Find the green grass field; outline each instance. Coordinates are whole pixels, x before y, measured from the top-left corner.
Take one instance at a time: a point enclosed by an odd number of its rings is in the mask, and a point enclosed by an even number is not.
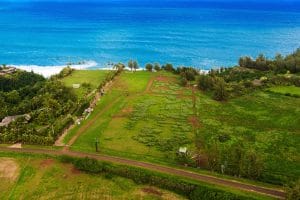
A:
[[[222,103],[213,100],[208,96],[198,91],[196,93],[196,109],[193,108],[193,96],[192,89],[179,87],[177,76],[163,72],[159,73],[139,72],[133,73],[124,71],[115,81],[110,91],[99,101],[95,110],[88,120],[84,121],[81,125],[75,127],[65,139],[66,143],[75,133],[82,131],[81,135],[70,149],[91,152],[95,152],[95,138],[100,139],[100,149],[102,153],[147,161],[174,165],[176,153],[180,147],[187,147],[190,152],[195,152],[195,134],[194,130],[198,129],[199,133],[204,139],[205,144],[211,143],[218,138],[225,135],[229,140],[219,145],[224,148],[238,141],[243,141],[244,149],[253,150],[263,158],[265,162],[264,174],[286,178],[293,177],[300,177],[300,103],[299,99],[262,91],[253,93]],[[90,126],[83,128],[90,120],[95,120]]]
[[[19,155],[8,158],[7,155],[0,153],[0,177],[1,181],[0,188],[0,199],[138,199],[160,200],[163,199],[184,199],[184,198],[171,192],[144,185],[137,185],[131,180],[115,176],[107,175],[103,175],[87,174],[77,170],[71,164],[64,164],[59,162],[55,159],[35,156],[25,156]]]
[[[292,86],[275,86],[277,87],[273,87],[269,89],[268,90],[275,93],[284,94],[299,95],[300,95],[300,87]]]
[[[81,98],[83,98],[90,94],[93,90],[95,90],[104,79],[105,77],[109,72],[110,71],[102,70],[75,70],[72,74],[62,79],[62,82],[65,83],[66,86],[71,87],[74,85],[72,84],[80,84],[81,86],[80,88],[76,89],[75,90],[76,94]],[[88,87],[83,86],[85,85],[81,85],[85,83],[91,85]]]

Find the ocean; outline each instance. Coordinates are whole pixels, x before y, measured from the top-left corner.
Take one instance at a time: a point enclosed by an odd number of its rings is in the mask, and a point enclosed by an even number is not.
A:
[[[42,72],[55,73],[68,63],[85,62],[75,67],[80,68],[106,68],[112,66],[109,64],[121,62],[127,63],[129,59],[135,59],[142,66],[150,62],[171,63],[177,66],[191,66],[203,69],[236,65],[239,57],[246,55],[254,57],[261,53],[273,58],[276,53],[288,54],[300,47],[300,2],[295,1],[287,2],[267,3],[243,2],[235,1],[231,2],[221,1],[216,2],[206,1],[166,1],[162,0],[144,1],[122,0],[116,1],[100,0],[75,2],[71,1],[15,1],[0,1],[0,63],[17,66],[21,68]]]

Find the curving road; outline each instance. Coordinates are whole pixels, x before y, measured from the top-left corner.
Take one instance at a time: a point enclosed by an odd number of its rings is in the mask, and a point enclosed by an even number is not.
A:
[[[274,197],[280,199],[285,199],[286,193],[281,190],[263,187],[235,181],[202,174],[195,173],[188,171],[150,163],[116,157],[111,156],[94,154],[79,152],[72,151],[65,149],[64,151],[43,149],[15,149],[3,147],[0,147],[0,151],[5,152],[13,152],[30,153],[37,154],[58,155],[56,156],[63,155],[67,155],[77,157],[88,157],[96,159],[102,161],[106,161],[115,163],[128,165],[136,167],[140,167],[151,170],[183,177],[211,184],[219,185],[250,192],[254,192]]]

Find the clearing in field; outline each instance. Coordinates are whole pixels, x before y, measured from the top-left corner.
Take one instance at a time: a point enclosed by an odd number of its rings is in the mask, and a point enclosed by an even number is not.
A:
[[[1,182],[0,187],[0,199],[112,199],[137,199],[184,199],[184,198],[171,192],[152,187],[145,185],[138,185],[131,180],[115,176],[102,174],[96,175],[87,174],[77,170],[72,165],[61,163],[54,159],[26,157],[19,156],[17,159],[0,159],[0,163],[6,162],[7,166],[12,164],[11,161],[15,163],[20,163],[21,168],[19,178],[14,182],[9,185]],[[1,181],[3,180],[1,176]]]
[[[82,131],[81,135],[75,143],[73,148],[86,151],[94,151],[94,146],[95,138],[100,138],[100,150],[105,153],[123,155],[131,157],[141,158],[146,156],[150,160],[154,159],[163,160],[170,157],[174,158],[176,151],[182,146],[193,147],[193,126],[189,119],[194,115],[191,89],[187,88],[183,88],[179,86],[177,77],[171,74],[163,73],[135,72],[135,73],[126,72],[121,74],[114,83],[112,89],[99,103],[96,109],[101,108],[101,109],[110,108],[100,115],[90,116],[94,122],[85,128],[84,124],[80,127],[75,128],[75,131]]]
[[[81,98],[83,98],[87,96],[92,94],[93,91],[98,88],[99,84],[104,80],[109,71],[105,70],[76,70],[72,72],[72,74],[62,79],[62,81],[66,86],[71,87],[75,87],[74,89],[77,95]],[[80,86],[79,87],[79,88],[76,87]]]
[[[215,149],[222,156],[231,158],[231,149],[241,148],[246,153],[250,152],[264,161],[263,179],[271,180],[277,183],[284,182],[291,177],[300,177],[300,136],[300,98],[293,98],[270,92],[260,91],[248,94],[231,100],[225,103],[215,101],[209,96],[198,91],[194,94],[190,87],[180,87],[177,76],[166,72],[153,73],[147,72],[125,72],[116,78],[111,89],[99,102],[90,118],[72,130],[66,140],[76,133],[80,136],[70,149],[82,151],[95,152],[95,140],[99,140],[99,148],[102,153],[147,161],[171,164],[177,163],[176,154],[180,147],[186,147],[192,156],[196,156],[200,153],[199,165],[207,167],[209,154]]]
[[[300,87],[292,86],[275,86],[277,87],[273,87],[269,89],[268,90],[272,92],[286,95],[299,95],[300,97]]]

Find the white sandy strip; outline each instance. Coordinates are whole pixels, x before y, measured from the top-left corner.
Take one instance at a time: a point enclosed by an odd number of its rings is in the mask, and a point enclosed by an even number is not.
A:
[[[38,74],[40,74],[46,77],[50,77],[51,75],[58,74],[63,68],[67,67],[67,65],[55,66],[47,66],[29,65],[7,65],[10,66],[14,67],[28,71],[33,71]],[[95,61],[88,61],[83,64],[79,65],[70,65],[71,68],[78,69],[84,69],[94,67],[98,65]]]

